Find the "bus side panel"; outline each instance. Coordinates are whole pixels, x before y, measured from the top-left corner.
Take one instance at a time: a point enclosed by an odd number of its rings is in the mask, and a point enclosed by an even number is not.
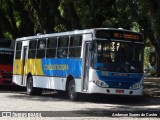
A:
[[[79,78],[81,77],[82,67],[82,59],[78,58],[80,59],[66,59],[68,58],[64,59],[64,58],[62,59],[58,58],[60,59],[56,58],[58,59],[42,59],[42,67],[44,75],[49,76],[64,77],[65,79],[68,75],[72,75],[75,78]]]
[[[68,79],[59,77],[53,77],[39,76],[35,76],[33,77],[34,81],[34,87],[44,88],[49,89],[63,90],[67,90],[65,89],[66,87],[66,80]],[[75,91],[80,92],[80,88],[79,90],[80,86],[79,87],[80,83],[80,79],[75,79],[76,84],[78,89]]]
[[[64,90],[62,87],[66,80],[67,79],[63,79],[58,77],[53,77],[39,76],[34,76],[33,80],[34,78],[34,87],[44,88],[51,89],[55,89]]]
[[[35,63],[35,69],[36,67],[34,76],[35,75],[33,79],[34,79],[34,87],[47,88],[52,89],[65,90],[66,83],[67,77],[68,75],[72,75],[74,77],[76,84],[77,88],[75,89],[80,92],[81,90],[80,81],[82,69],[82,60],[80,58],[76,59],[62,59],[58,58],[56,59],[42,59],[41,62],[36,60]],[[29,63],[32,64],[33,64],[33,62]]]
[[[27,75],[29,74],[27,73],[30,73],[34,76],[38,76],[36,75],[41,76],[43,76],[44,75],[42,70],[41,63],[42,65],[41,60],[42,59],[29,59],[27,60],[26,61],[25,66],[24,70],[25,68],[24,72],[25,70],[24,74]]]
[[[81,76],[82,64],[82,60],[80,59],[41,59],[43,60],[39,59],[28,59],[30,60],[26,60],[25,66],[24,70],[25,68],[25,74],[26,76],[29,72],[30,73],[35,76],[47,76],[54,77],[52,76],[61,77],[68,77],[66,76],[71,75],[75,78],[80,78]],[[16,68],[15,72],[17,70],[20,75],[21,74],[22,74],[22,72],[20,73],[20,70],[18,70]],[[14,73],[17,74],[17,72]]]
[[[27,78],[26,80],[28,74],[30,73],[32,75],[34,83],[33,86],[36,87],[35,82],[36,79],[38,79],[34,76],[44,76],[41,65],[42,63],[41,64],[41,59],[29,59],[25,61],[24,73],[25,81],[25,85],[26,87],[26,82]],[[36,86],[39,87],[41,86]]]
[[[23,71],[22,67],[23,69],[22,62],[23,64],[22,60],[16,60],[15,58],[14,63],[13,67],[14,65],[13,70],[13,82],[19,85],[21,85],[22,75],[22,69]]]
[[[13,68],[13,74],[20,75],[22,75],[23,66],[22,65],[22,60],[16,60],[15,58],[14,63],[14,68],[13,66],[14,70]]]
[[[65,90],[66,82],[67,79],[66,79],[68,75],[72,75],[74,78],[77,85],[77,86],[76,90],[80,92],[81,88],[80,83],[81,83],[80,81],[82,69],[82,59],[79,58],[75,59],[62,59],[59,58],[55,59],[32,59],[26,60],[25,66],[24,69],[25,76],[27,76],[28,73],[31,73],[33,77],[33,85],[34,87],[45,88],[63,90]]]
[[[14,62],[14,66],[13,75],[14,73],[13,82],[14,82],[19,85],[21,85],[22,77],[25,77],[26,78],[29,72],[30,73],[31,73],[32,76],[39,75],[43,76],[44,75],[42,70],[41,63],[42,65],[41,60],[42,59],[29,59],[25,61],[25,65],[23,67],[23,60],[15,60]],[[25,84],[22,84],[26,86],[26,81]]]
[[[20,75],[13,75],[13,83],[15,83],[20,86],[22,86],[21,83],[22,76]]]

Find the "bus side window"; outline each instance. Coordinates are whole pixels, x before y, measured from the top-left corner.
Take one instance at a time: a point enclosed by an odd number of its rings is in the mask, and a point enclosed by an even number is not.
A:
[[[22,42],[17,42],[16,45],[16,52],[15,59],[21,59],[21,52],[22,46]]]
[[[46,39],[40,39],[38,40],[37,53],[36,58],[45,58],[45,53],[46,43]]]
[[[33,40],[29,42],[29,46],[28,59],[32,59],[35,58],[36,52],[36,50],[37,40]]]
[[[55,37],[53,38],[49,38],[47,42],[47,49],[46,54],[46,58],[55,58],[56,56],[56,52],[57,42],[57,38]]]
[[[82,40],[82,36],[71,36],[70,39],[69,53],[69,57],[80,57],[81,53]]]
[[[67,37],[61,37],[58,39],[58,43],[57,56],[59,58],[64,58],[68,57],[68,46],[69,40],[69,36],[65,36]]]

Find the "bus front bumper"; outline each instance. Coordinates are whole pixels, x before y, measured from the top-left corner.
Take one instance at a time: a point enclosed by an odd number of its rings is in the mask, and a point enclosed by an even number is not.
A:
[[[115,88],[103,88],[96,85],[92,82],[91,83],[90,81],[89,86],[88,92],[91,93],[98,93],[105,94],[118,95],[122,95],[135,96],[133,95],[138,96],[142,96],[143,94],[143,86],[140,87],[142,88],[136,89],[129,89]]]

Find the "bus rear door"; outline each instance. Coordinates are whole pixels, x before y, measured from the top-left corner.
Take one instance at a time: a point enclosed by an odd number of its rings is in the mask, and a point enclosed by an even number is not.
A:
[[[25,65],[27,57],[27,53],[28,47],[26,46],[23,47],[23,51],[22,62],[23,60],[22,67],[22,76],[21,85],[24,85],[26,83],[24,82],[26,78],[25,77]]]
[[[86,42],[85,45],[83,55],[84,53],[83,64],[83,83],[82,81],[83,88],[82,86],[83,90],[83,91],[87,91],[88,89],[89,78],[89,74],[90,60],[91,54],[89,50],[90,42]]]

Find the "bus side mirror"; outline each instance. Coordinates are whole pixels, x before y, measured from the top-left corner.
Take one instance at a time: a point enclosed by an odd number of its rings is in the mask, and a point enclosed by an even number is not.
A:
[[[89,48],[90,51],[94,51],[94,41],[91,41]]]

